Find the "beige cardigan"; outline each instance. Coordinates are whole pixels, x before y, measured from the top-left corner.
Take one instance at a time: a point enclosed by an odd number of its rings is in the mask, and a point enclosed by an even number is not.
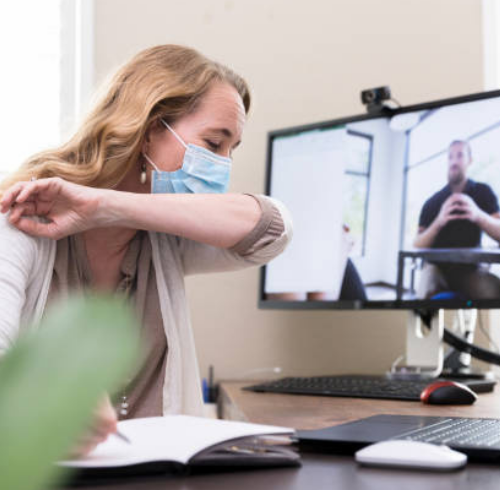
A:
[[[266,263],[281,253],[291,238],[291,221],[288,213],[281,203],[264,196],[258,196],[262,199],[271,200],[279,211],[283,220],[284,230],[281,236],[248,255],[240,255],[236,246],[234,250],[222,249],[166,234],[149,232],[163,322],[169,348],[163,392],[163,414],[181,413],[202,416],[202,403],[199,372],[184,285],[184,276],[192,274],[229,271]],[[44,238],[32,237],[21,232],[9,224],[4,214],[0,216],[0,355],[11,346],[25,325],[32,325],[40,320],[45,308],[55,259],[56,241]]]

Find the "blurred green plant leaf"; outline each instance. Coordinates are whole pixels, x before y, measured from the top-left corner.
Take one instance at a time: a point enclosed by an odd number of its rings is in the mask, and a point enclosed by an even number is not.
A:
[[[67,471],[53,463],[63,459],[92,419],[92,413],[105,392],[113,392],[135,369],[139,352],[139,329],[134,320],[134,316],[122,300],[109,297],[77,297],[60,304],[47,314],[39,327],[22,336],[0,361],[0,488],[7,490],[40,490],[54,484],[62,478]]]

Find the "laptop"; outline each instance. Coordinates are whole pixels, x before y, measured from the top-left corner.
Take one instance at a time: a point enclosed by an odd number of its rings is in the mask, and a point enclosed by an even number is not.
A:
[[[444,444],[468,455],[470,460],[481,462],[500,462],[500,419],[488,419],[452,417],[413,416],[383,414],[361,419],[351,422],[318,430],[297,431],[297,437],[300,449],[306,451],[352,454],[359,449],[370,444],[390,439],[414,440],[436,444]]]

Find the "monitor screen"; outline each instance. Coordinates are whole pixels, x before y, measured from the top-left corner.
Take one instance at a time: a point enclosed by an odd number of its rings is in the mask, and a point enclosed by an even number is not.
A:
[[[283,254],[262,269],[259,306],[287,308],[415,308],[500,307],[500,212],[498,198],[500,191],[500,90],[398,109],[384,115],[363,115],[273,131],[268,136],[266,194],[283,202],[291,213],[294,226],[293,240]]]

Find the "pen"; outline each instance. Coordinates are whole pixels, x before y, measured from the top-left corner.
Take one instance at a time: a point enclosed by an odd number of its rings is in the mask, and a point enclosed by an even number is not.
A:
[[[125,442],[129,444],[131,444],[131,442],[129,438],[122,433],[118,431],[117,431],[112,434],[119,438]]]

